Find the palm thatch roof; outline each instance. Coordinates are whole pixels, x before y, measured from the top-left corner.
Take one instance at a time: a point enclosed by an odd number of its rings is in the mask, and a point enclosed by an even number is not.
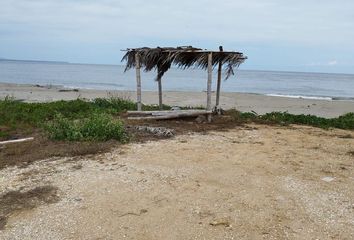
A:
[[[192,47],[193,46],[187,46],[185,47],[179,47],[175,48],[171,47],[165,47],[149,48],[145,47],[141,48],[131,48],[127,49],[122,61],[126,61],[126,66],[125,71],[135,67],[136,62],[135,60],[136,54],[138,54],[140,67],[146,71],[157,70],[157,79],[161,79],[164,74],[174,65],[183,69],[194,67],[202,69],[208,69],[208,54],[212,52],[212,64],[213,68],[221,63],[225,70],[226,75],[226,79],[234,74],[234,70],[248,58],[242,54],[244,53],[229,51],[231,52],[221,51],[210,51]]]

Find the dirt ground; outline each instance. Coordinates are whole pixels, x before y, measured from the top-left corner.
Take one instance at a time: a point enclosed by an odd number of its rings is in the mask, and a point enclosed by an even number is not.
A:
[[[82,156],[96,154],[106,152],[113,148],[118,148],[121,144],[117,141],[113,140],[104,142],[79,142],[57,141],[50,141],[42,129],[38,128],[29,127],[27,128],[22,128],[13,132],[9,137],[3,138],[0,137],[0,141],[10,140],[19,138],[34,137],[33,141],[17,144],[7,145],[6,147],[0,146],[0,169],[9,166],[25,166],[39,160],[52,157]],[[146,132],[134,130],[136,126],[141,126],[164,127],[173,130],[175,134],[185,134],[191,132],[205,132],[213,130],[223,130],[231,128],[242,124],[228,115],[218,116],[214,116],[213,123],[197,123],[194,118],[189,118],[176,120],[160,121],[134,121],[128,120],[126,114],[122,114],[121,118],[127,127],[127,131],[130,136],[130,142],[141,142],[164,139],[164,136],[159,136]]]
[[[59,157],[34,162],[26,167],[8,166],[0,170],[0,230],[0,239],[191,239],[354,239],[354,135],[352,131],[336,130],[325,130],[301,126],[282,127],[251,124],[222,130],[182,134],[170,139],[120,145],[108,152],[91,156]],[[32,204],[26,204],[23,197],[27,195]]]

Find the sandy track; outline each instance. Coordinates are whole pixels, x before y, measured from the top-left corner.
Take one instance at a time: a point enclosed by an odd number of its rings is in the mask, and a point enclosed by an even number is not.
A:
[[[207,134],[194,134],[179,136],[174,139],[137,144],[130,144],[109,153],[88,157],[95,160],[63,158],[38,162],[26,168],[13,167],[1,170],[0,195],[12,190],[26,191],[37,186],[50,185],[58,188],[59,201],[51,204],[44,204],[30,210],[12,212],[8,219],[5,229],[0,232],[0,239],[354,239],[354,158],[353,154],[354,146],[353,132],[334,130],[327,131],[308,127],[272,127],[257,125],[251,125],[222,132],[211,132]],[[324,177],[328,177],[329,182],[322,180]]]

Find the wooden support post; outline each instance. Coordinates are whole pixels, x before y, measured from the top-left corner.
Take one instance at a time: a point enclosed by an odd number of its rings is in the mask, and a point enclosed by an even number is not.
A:
[[[218,68],[218,75],[217,84],[216,101],[216,111],[219,108],[220,98],[221,80],[222,74],[222,61],[219,61]],[[224,47],[220,46],[219,47],[220,52],[223,52],[223,48]],[[217,112],[220,113],[220,111]]]
[[[163,79],[159,78],[157,80],[158,84],[158,88],[159,100],[159,109],[162,110],[163,110],[162,95],[162,84],[161,80]]]
[[[209,52],[208,55],[208,74],[207,91],[207,111],[211,111],[211,94],[212,76],[212,52]],[[211,122],[211,114],[208,114],[208,122]]]
[[[140,61],[138,51],[135,55],[135,62],[136,72],[137,90],[137,110],[140,111],[141,111],[142,107],[141,98],[141,82],[140,65]]]

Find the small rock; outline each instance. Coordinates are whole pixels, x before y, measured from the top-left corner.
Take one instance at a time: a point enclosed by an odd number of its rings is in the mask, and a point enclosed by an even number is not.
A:
[[[181,110],[181,108],[177,106],[174,106],[170,109],[173,111],[177,111]]]
[[[324,177],[320,180],[322,180],[326,182],[331,182],[336,178],[330,177]]]
[[[145,209],[141,209],[140,212],[140,214],[143,214],[148,212],[149,211]]]
[[[231,226],[229,218],[220,218],[222,219],[218,219],[211,222],[210,223],[211,226],[218,226],[223,225],[221,226],[229,227]]]
[[[202,123],[207,121],[206,116],[202,115],[200,115],[194,120],[198,123]]]

